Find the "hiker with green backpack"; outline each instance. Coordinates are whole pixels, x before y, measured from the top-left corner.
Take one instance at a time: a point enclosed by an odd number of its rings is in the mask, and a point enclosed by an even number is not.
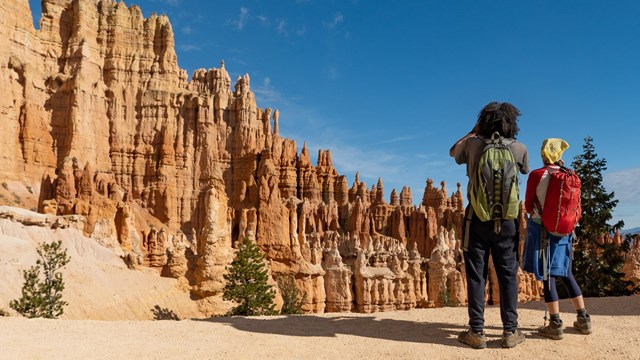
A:
[[[478,120],[473,130],[454,144],[450,150],[450,154],[458,164],[466,164],[466,172],[469,179],[467,194],[469,204],[466,209],[462,235],[467,287],[469,322],[469,328],[459,334],[458,341],[474,348],[486,348],[487,340],[484,329],[485,286],[486,284],[489,256],[492,255],[499,285],[501,319],[503,324],[501,347],[512,348],[526,340],[523,332],[518,329],[517,303],[518,299],[518,284],[517,280],[519,231],[518,221],[519,211],[519,192],[518,173],[527,174],[529,169],[527,148],[515,139],[518,132],[517,119],[520,114],[519,110],[509,103],[491,102],[484,107],[478,116]]]
[[[550,317],[549,324],[545,313],[545,325],[538,330],[539,335],[556,340],[562,339],[564,326],[560,317],[559,298],[556,286],[556,278],[561,278],[578,316],[572,326],[583,335],[592,333],[590,316],[586,311],[581,290],[572,273],[572,243],[574,236],[573,231],[581,216],[582,211],[581,207],[580,180],[573,170],[566,168],[561,158],[563,153],[570,146],[567,142],[558,138],[544,139],[541,149],[541,155],[544,166],[531,172],[528,178],[525,199],[525,207],[530,216],[527,225],[527,235],[523,255],[523,270],[534,274],[537,280],[543,281],[544,298]]]

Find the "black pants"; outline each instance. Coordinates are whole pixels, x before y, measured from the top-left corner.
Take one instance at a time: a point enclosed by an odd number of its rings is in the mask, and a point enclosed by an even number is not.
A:
[[[464,254],[467,285],[469,324],[473,331],[478,332],[484,330],[484,310],[485,304],[484,300],[486,280],[487,280],[489,255],[492,254],[494,266],[496,271],[499,284],[500,302],[500,312],[504,330],[513,331],[517,328],[517,318],[518,284],[517,280],[518,260],[518,228],[515,220],[502,221],[500,234],[496,234],[494,230],[494,221],[481,222],[475,215],[471,222],[468,249]]]

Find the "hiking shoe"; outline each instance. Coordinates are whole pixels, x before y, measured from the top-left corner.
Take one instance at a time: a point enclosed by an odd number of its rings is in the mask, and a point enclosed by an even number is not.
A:
[[[517,329],[514,332],[505,330],[503,333],[502,338],[501,347],[506,348],[512,348],[525,341],[525,335],[521,330]]]
[[[581,333],[587,335],[592,333],[591,323],[590,316],[591,315],[587,314],[583,317],[577,316],[577,321],[574,322],[573,325],[574,328]]]
[[[563,324],[561,319],[559,322],[554,321],[550,321],[549,325],[542,327],[538,328],[538,334],[544,337],[549,338],[555,340],[561,340],[563,337]]]
[[[487,347],[487,339],[485,335],[484,331],[477,333],[470,329],[466,329],[460,333],[458,337],[458,341],[471,347],[477,349],[482,349]]]

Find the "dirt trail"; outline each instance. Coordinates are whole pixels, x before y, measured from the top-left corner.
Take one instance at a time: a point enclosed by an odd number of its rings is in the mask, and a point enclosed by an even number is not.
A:
[[[587,299],[587,305],[593,318],[594,334],[587,336],[578,334],[569,327],[562,341],[547,340],[533,334],[542,323],[543,303],[520,304],[520,325],[527,335],[527,341],[514,349],[499,349],[501,330],[498,306],[489,306],[486,311],[487,334],[489,339],[489,349],[474,350],[457,343],[456,336],[466,323],[466,308],[425,309],[373,314],[332,314],[255,318],[217,318],[202,320],[164,321],[118,321],[25,319],[12,317],[0,318],[0,359],[98,358],[105,359],[126,358],[151,359],[438,359],[638,359],[640,355],[640,296],[630,297]],[[562,314],[565,324],[571,326],[575,317],[567,301],[563,301]]]

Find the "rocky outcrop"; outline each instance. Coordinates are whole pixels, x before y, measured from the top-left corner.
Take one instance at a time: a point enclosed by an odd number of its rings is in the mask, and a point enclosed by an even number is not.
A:
[[[627,253],[625,258],[625,262],[623,267],[623,271],[625,275],[625,280],[633,281],[635,285],[640,287],[640,235],[636,234],[633,238],[630,249]]]
[[[338,311],[380,311],[442,305],[441,293],[454,304],[465,304],[464,268],[459,243],[465,202],[459,186],[450,196],[444,183],[437,187],[428,179],[420,205],[413,205],[412,189],[392,190],[389,202],[381,179],[370,188],[356,175],[352,186],[333,166],[330,150],[319,150],[316,165],[312,165],[309,149],[279,135],[280,111],[257,106],[249,75],[239,76],[233,84],[223,62],[216,68],[195,70],[189,81],[186,72],[178,67],[172,28],[166,16],[143,17],[140,8],[113,1],[44,0],[40,30],[34,29],[27,0],[10,0],[0,3],[0,82],[8,94],[0,99],[0,133],[6,145],[0,149],[0,177],[9,181],[29,179],[41,183],[38,210],[46,214],[83,216],[82,231],[122,256],[130,267],[148,266],[189,286],[194,298],[211,300],[220,296],[225,268],[231,261],[236,243],[246,237],[256,241],[266,255],[272,275],[293,275],[297,288],[306,294],[305,312]],[[488,301],[499,302],[493,290]],[[534,289],[523,298],[535,298]]]
[[[353,302],[352,277],[353,273],[350,268],[344,265],[337,246],[337,241],[332,241],[330,249],[325,253],[323,267],[326,271],[324,281],[325,285],[326,301],[326,311],[331,312],[350,312],[353,306]]]
[[[459,304],[465,304],[467,300],[464,265],[462,261],[462,252],[460,248],[460,242],[455,239],[454,231],[448,231],[441,228],[434,248],[429,259],[428,276],[428,290],[429,304],[439,306]]]

